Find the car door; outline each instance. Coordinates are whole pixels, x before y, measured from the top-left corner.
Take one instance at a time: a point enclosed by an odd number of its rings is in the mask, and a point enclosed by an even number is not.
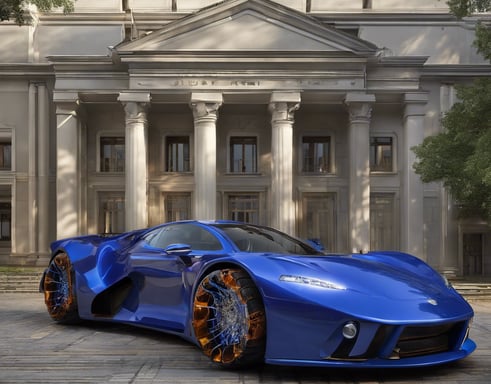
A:
[[[185,244],[190,246],[191,250],[190,257],[195,260],[200,258],[204,253],[216,251],[222,248],[221,244],[211,233],[201,226],[189,223],[166,225],[149,234],[130,251],[129,258],[129,265],[132,276],[140,282],[139,301],[138,308],[135,314],[135,321],[151,327],[163,329],[174,332],[183,332],[186,324],[188,312],[188,304],[186,288],[183,283],[184,279],[183,274],[188,267],[179,255],[165,252],[165,248],[173,244]]]

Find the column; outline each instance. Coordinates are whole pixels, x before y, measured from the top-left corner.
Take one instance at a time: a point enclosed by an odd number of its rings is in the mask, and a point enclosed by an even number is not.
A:
[[[295,235],[295,208],[293,198],[293,135],[294,113],[299,108],[301,99],[299,92],[273,92],[270,100],[269,109],[271,114],[272,136],[272,148],[271,146],[272,159],[271,170],[272,174],[271,197],[271,226],[290,235]]]
[[[28,173],[28,221],[29,243],[28,248],[29,254],[33,254],[37,253],[38,213],[37,182],[37,177],[36,156],[37,150],[36,146],[37,140],[36,130],[37,102],[37,86],[33,83],[29,83],[28,110],[28,148],[29,152]]]
[[[125,225],[127,231],[148,227],[148,218],[147,195],[148,186],[147,151],[147,110],[150,104],[151,98],[150,93],[128,92],[121,92],[118,99],[122,103],[125,113],[125,122],[126,126],[125,131]]]
[[[222,104],[223,98],[221,93],[193,93],[191,96],[190,106],[192,110],[194,119],[194,176],[195,182],[194,205],[194,215],[196,219],[207,220],[212,220],[216,219],[216,182],[217,178],[216,173],[216,144],[217,138],[216,127],[216,123],[218,115],[218,110]]]
[[[402,250],[412,254],[426,261],[426,256],[424,253],[424,222],[423,209],[424,195],[423,184],[419,176],[415,172],[413,167],[416,157],[412,148],[422,142],[424,138],[424,126],[425,108],[428,101],[428,94],[422,93],[409,93],[404,95],[404,121],[403,154],[402,175],[403,179],[402,184],[403,188],[401,201],[402,207],[401,223],[402,233]]]
[[[57,150],[57,166],[56,185],[57,197],[56,201],[57,211],[57,239],[80,235],[81,233],[81,221],[80,202],[81,196],[79,167],[80,169],[80,124],[78,116],[79,102],[77,93],[54,93],[54,101],[56,106],[57,122],[57,132],[56,136]]]
[[[370,138],[370,126],[372,105],[375,101],[375,96],[361,93],[349,93],[346,97],[345,102],[349,111],[349,133],[348,131],[350,165],[349,170],[349,239],[352,252],[367,252],[370,248],[370,162],[369,158]]]
[[[38,120],[37,124],[38,128],[37,156],[38,192],[38,221],[39,223],[37,235],[38,254],[41,256],[50,254],[50,241],[49,232],[51,216],[49,206],[50,202],[49,195],[49,155],[50,151],[49,144],[49,104],[46,86],[45,84],[38,84]]]
[[[441,212],[442,230],[438,270],[442,273],[450,277],[456,276],[459,271],[459,230],[458,221],[454,220],[457,215],[454,200],[448,190],[440,183]],[[457,100],[456,93],[454,85],[448,84],[442,84],[440,87],[440,118],[442,118],[452,107]]]

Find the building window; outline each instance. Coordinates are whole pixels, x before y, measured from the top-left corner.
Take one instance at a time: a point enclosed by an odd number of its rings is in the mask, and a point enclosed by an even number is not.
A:
[[[230,172],[235,173],[257,173],[257,137],[230,137]]]
[[[305,239],[315,240],[320,242],[327,251],[332,252],[336,251],[336,193],[304,193],[302,196],[302,218],[300,222],[300,236]]]
[[[370,197],[370,248],[373,250],[393,250],[399,247],[397,234],[398,230],[396,215],[395,195],[391,193],[372,193]]]
[[[124,192],[99,192],[99,225],[98,232],[104,234],[114,234],[123,233],[125,230],[125,203]]]
[[[230,220],[239,221],[254,224],[259,224],[260,213],[259,210],[259,194],[255,193],[249,193],[245,194],[232,194],[228,196],[228,215]]]
[[[11,203],[0,203],[0,241],[10,241],[11,239]]]
[[[11,170],[12,149],[11,142],[9,141],[0,141],[0,170]]]
[[[370,137],[370,172],[393,172],[393,137]]]
[[[191,218],[191,193],[166,193],[163,195],[164,199],[164,222],[167,222],[183,220],[187,220]]]
[[[166,139],[166,147],[167,155],[166,168],[166,172],[190,172],[190,151],[189,136],[168,136]]]
[[[100,172],[124,172],[125,168],[125,137],[107,136],[109,137],[100,137]]]
[[[303,162],[302,171],[310,173],[327,173],[330,169],[330,137],[315,136],[313,137],[303,137],[302,142]]]

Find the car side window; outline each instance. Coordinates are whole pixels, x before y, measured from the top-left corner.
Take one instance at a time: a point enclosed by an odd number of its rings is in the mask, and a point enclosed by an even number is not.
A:
[[[146,240],[148,244],[154,247],[163,249],[172,244],[180,243],[189,245],[192,250],[201,250],[212,251],[221,250],[222,248],[221,244],[218,239],[208,231],[206,229],[194,224],[177,224],[163,227],[158,233],[148,236]]]

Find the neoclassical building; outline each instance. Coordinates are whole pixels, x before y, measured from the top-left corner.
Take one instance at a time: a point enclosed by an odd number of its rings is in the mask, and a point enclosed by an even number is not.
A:
[[[440,119],[456,100],[454,86],[491,74],[491,67],[472,47],[476,22],[490,17],[482,13],[460,21],[451,16],[443,0],[237,0],[127,0],[77,0],[74,14],[64,15],[59,9],[45,15],[32,10],[32,24],[20,27],[11,22],[0,23],[0,206],[0,264],[45,264],[52,239],[92,233],[116,233],[178,219],[234,219],[272,226],[299,237],[320,239],[330,252],[361,252],[373,249],[396,249],[413,253],[448,275],[491,275],[491,235],[489,227],[478,219],[460,218],[458,206],[439,183],[423,184],[413,169],[415,157],[411,148],[442,129]]]

